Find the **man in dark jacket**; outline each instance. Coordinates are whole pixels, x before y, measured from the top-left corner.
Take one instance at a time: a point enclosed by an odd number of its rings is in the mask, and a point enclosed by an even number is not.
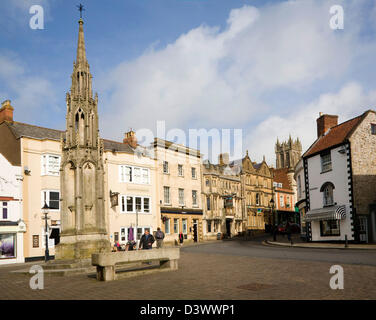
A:
[[[150,234],[149,230],[145,230],[145,232],[142,236],[140,240],[139,247],[139,249],[152,249],[152,245],[154,242],[155,241],[153,235]]]

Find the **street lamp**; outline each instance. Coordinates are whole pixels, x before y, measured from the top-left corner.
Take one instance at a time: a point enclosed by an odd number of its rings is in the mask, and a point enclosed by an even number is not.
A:
[[[272,196],[272,199],[270,201],[270,205],[273,217],[273,226],[272,230],[273,234],[273,241],[276,241],[276,222],[274,208],[274,200]]]
[[[49,219],[48,215],[49,211],[49,207],[45,201],[44,207],[43,205],[42,210],[42,214],[45,216],[41,218],[44,220],[45,220],[45,257],[45,261],[46,263],[49,259],[48,239],[48,225],[47,220]]]

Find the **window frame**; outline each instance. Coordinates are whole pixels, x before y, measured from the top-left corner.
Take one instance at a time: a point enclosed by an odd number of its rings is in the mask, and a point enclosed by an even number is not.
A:
[[[164,196],[164,204],[167,205],[171,205],[171,200],[170,187],[168,186],[163,186]],[[166,201],[166,198],[168,198],[168,201]],[[166,192],[167,190],[167,194]]]
[[[128,165],[129,164],[126,164],[122,165],[118,165],[119,169],[119,183],[129,183],[143,185],[150,185],[150,168]]]
[[[41,156],[41,176],[60,176],[60,170],[61,160],[61,156],[56,154],[47,153],[43,153]],[[50,171],[50,158],[56,158],[58,159],[58,163],[57,165],[58,167],[56,171]]]
[[[180,206],[185,206],[185,199],[184,188],[178,188],[178,202]]]
[[[332,170],[332,166],[331,151],[320,154],[321,169],[321,173],[323,173],[328,172]],[[330,160],[325,160],[326,157],[330,158],[328,159]]]
[[[49,210],[52,211],[56,212],[60,211],[60,190],[46,189],[42,190],[41,191],[41,207],[43,207],[45,203],[46,202],[49,207]],[[51,200],[53,201],[57,201],[58,203],[58,209],[54,208],[51,208],[50,197],[51,196],[50,194],[51,192],[58,193],[59,200]]]
[[[136,213],[136,199],[141,199],[141,210],[137,213],[142,214],[151,214],[151,198],[150,196],[132,195],[125,195],[125,194],[120,196],[120,213],[125,214],[132,214]],[[145,199],[149,200],[148,201],[148,207],[149,207],[148,211],[145,211]],[[128,206],[132,205],[132,210],[128,210]],[[132,203],[128,202],[130,199],[127,198],[132,198]]]
[[[340,236],[341,235],[340,224],[340,220],[320,220],[320,235],[321,237],[325,237]],[[326,233],[324,233],[324,222],[331,222],[331,223],[335,222],[337,228],[332,228],[332,225],[329,226],[330,234]],[[337,231],[337,233],[334,233],[333,230]]]
[[[192,179],[197,179],[197,171],[196,167],[191,167],[191,173]]]
[[[178,164],[178,176],[180,177],[184,177],[184,168],[182,164]]]
[[[9,201],[0,201],[0,211],[1,217],[0,215],[0,220],[10,220],[9,207]],[[4,209],[6,212],[6,217],[4,217]],[[4,206],[5,203],[5,208]]]
[[[164,160],[162,165],[163,167],[163,174],[167,174],[171,173],[169,171],[169,165],[168,161],[166,161]]]
[[[197,195],[198,194],[197,190],[192,190],[192,206],[198,206]]]

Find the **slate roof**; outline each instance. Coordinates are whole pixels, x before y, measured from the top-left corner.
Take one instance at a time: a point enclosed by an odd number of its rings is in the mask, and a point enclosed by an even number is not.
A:
[[[61,133],[64,133],[64,131],[46,128],[28,124],[17,122],[12,122],[14,123],[7,122],[7,123],[9,127],[16,137],[17,138],[23,137],[27,137],[41,140],[46,139],[56,140],[59,141]]]
[[[26,137],[40,140],[49,139],[51,140],[60,141],[60,137],[62,133],[65,133],[65,131],[41,127],[33,125],[17,122],[12,122],[14,123],[7,122],[7,124],[17,139],[22,137]],[[134,152],[132,148],[127,144],[120,142],[113,141],[111,140],[103,139],[104,149],[106,151],[125,152],[130,153]]]
[[[308,157],[318,153],[329,148],[339,145],[347,140],[351,134],[362,120],[368,112],[373,110],[369,110],[361,115],[340,124],[331,128],[326,134],[319,137],[310,147],[305,153],[302,157]]]

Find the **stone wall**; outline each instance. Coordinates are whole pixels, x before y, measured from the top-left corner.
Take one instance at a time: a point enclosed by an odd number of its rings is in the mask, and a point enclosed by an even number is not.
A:
[[[369,205],[376,202],[376,135],[371,134],[371,123],[376,124],[376,113],[370,110],[365,116],[363,120],[350,137],[352,166],[353,182],[353,187],[354,205],[357,214],[369,214]]]

